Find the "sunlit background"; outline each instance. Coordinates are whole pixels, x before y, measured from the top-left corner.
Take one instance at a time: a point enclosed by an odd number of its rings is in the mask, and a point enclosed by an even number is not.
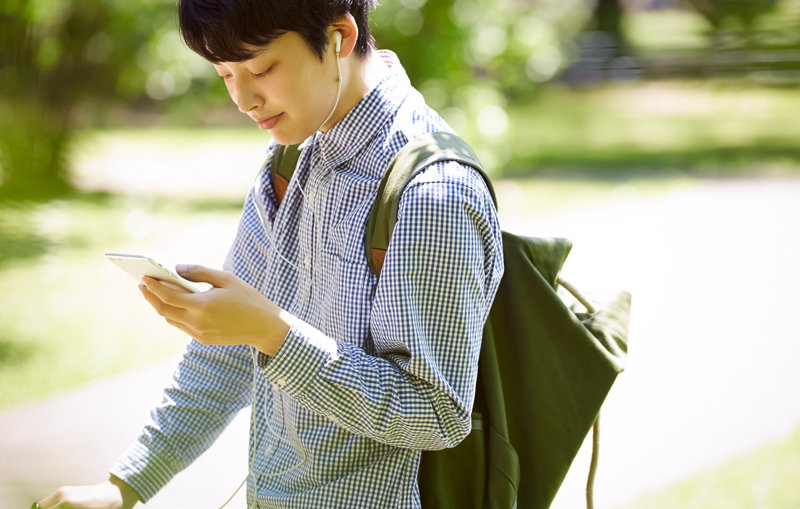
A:
[[[621,287],[631,291],[634,301],[628,369],[619,378],[604,407],[602,450],[595,497],[598,508],[799,508],[800,500],[800,335],[796,326],[800,297],[800,0],[386,0],[370,17],[378,47],[396,51],[413,84],[456,131],[471,143],[496,182],[503,228],[526,235],[570,237],[576,244],[564,269],[576,285],[588,290]],[[163,323],[141,298],[131,278],[102,258],[106,250],[149,254],[168,266],[185,261],[219,268],[232,240],[241,204],[262,159],[269,137],[235,109],[213,67],[182,45],[173,0],[4,0],[0,1],[0,339],[0,508],[27,507],[61,485],[102,482],[111,463],[137,434],[187,339]],[[148,508],[220,507],[246,474],[246,410],[208,453],[148,504]],[[579,508],[588,464],[588,448],[583,447],[553,507]]]

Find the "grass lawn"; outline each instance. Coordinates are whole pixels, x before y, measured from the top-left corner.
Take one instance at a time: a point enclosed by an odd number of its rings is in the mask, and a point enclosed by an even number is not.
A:
[[[0,205],[0,285],[6,290],[0,294],[0,408],[39,399],[52,393],[145,364],[182,349],[187,337],[169,326],[151,310],[140,294],[133,279],[103,258],[107,250],[150,254],[163,262],[174,264],[180,258],[219,267],[227,247],[210,251],[190,238],[204,239],[204,233],[232,237],[239,211],[227,208],[199,212],[197,207],[178,202],[156,201],[144,210],[124,197],[83,197],[43,204]]]
[[[540,173],[552,175],[576,173],[585,175],[682,173],[710,177],[752,176],[756,175],[787,176],[800,174],[800,125],[796,113],[800,108],[800,94],[793,90],[746,88],[711,83],[665,82],[582,90],[551,88],[543,91],[537,102],[508,109],[512,122],[508,142],[511,152],[505,175]]]
[[[687,49],[702,50],[708,46],[708,33],[710,29],[710,23],[697,12],[690,10],[647,10],[627,13],[623,20],[623,27],[630,44],[638,50],[683,50]]]
[[[662,491],[646,495],[621,509],[674,509],[797,509],[800,505],[800,427],[784,442],[770,443],[718,466],[685,479]]]

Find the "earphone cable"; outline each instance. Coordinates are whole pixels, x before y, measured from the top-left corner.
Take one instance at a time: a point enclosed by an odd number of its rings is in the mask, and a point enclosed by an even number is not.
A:
[[[302,454],[302,460],[296,465],[283,471],[275,473],[265,473],[254,470],[255,459],[257,452],[256,450],[258,442],[256,414],[256,407],[255,405],[257,397],[256,385],[258,368],[255,354],[252,347],[248,345],[253,362],[254,375],[253,380],[253,399],[252,408],[253,442],[253,451],[249,470],[246,476],[234,492],[229,498],[219,509],[223,509],[236,495],[245,484],[253,473],[267,477],[273,477],[286,474],[302,466],[307,460],[307,454],[301,445],[278,435],[272,429],[267,418],[266,393],[264,399],[264,406],[265,418],[268,429],[275,437],[290,444]],[[265,456],[269,452],[265,450]]]

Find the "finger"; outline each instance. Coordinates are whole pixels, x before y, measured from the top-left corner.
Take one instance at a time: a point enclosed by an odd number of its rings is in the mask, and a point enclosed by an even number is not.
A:
[[[148,276],[144,276],[142,282],[150,292],[154,294],[163,302],[172,306],[183,308],[187,307],[192,303],[185,297],[192,295],[191,293],[175,290],[165,285],[160,281],[154,278]]]
[[[210,284],[215,287],[223,287],[231,281],[232,273],[225,271],[212,269],[201,265],[183,264],[178,264],[175,271],[182,277],[193,282],[205,282]]]
[[[187,313],[186,309],[170,305],[164,302],[154,293],[147,288],[144,284],[140,284],[138,287],[146,300],[156,311],[160,316],[183,322],[185,322],[187,318]]]

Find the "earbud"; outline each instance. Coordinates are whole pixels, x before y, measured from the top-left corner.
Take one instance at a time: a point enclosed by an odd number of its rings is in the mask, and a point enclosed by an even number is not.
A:
[[[341,46],[342,36],[340,32],[335,30],[334,34],[335,44],[335,51],[337,56],[338,56],[341,50]]]
[[[335,111],[339,101],[341,94],[343,81],[340,56],[342,35],[338,30],[334,32],[336,61],[338,72],[338,87],[336,99],[330,113],[317,130],[319,131],[327,122],[331,117]]]

